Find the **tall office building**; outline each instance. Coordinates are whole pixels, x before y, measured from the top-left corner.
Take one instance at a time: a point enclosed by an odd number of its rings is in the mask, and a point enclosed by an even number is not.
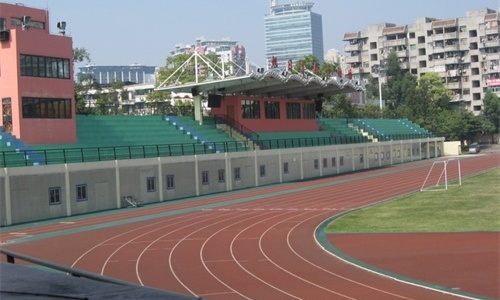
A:
[[[264,20],[265,24],[265,42],[266,58],[269,63],[274,55],[278,61],[278,67],[284,67],[290,58],[294,64],[305,56],[311,54],[317,57],[319,62],[322,63],[324,59],[323,39],[322,20],[322,16],[311,11],[314,3],[308,2],[299,2],[287,4],[278,4],[276,0],[271,0],[271,9],[270,14],[265,16]]]
[[[366,79],[371,75],[375,77],[379,76],[378,70],[384,63],[389,52],[395,51],[400,62],[402,68],[419,77],[429,72],[436,72],[441,76],[446,86],[453,94],[452,102],[461,102],[472,112],[479,114],[483,107],[483,99],[486,91],[490,90],[500,96],[500,15],[497,11],[485,8],[466,12],[466,18],[439,19],[424,17],[416,20],[415,24],[398,26],[387,23],[370,25],[366,31],[352,31],[344,34],[344,40],[348,43],[344,48],[346,55],[346,62],[352,69],[354,78],[361,79]]]

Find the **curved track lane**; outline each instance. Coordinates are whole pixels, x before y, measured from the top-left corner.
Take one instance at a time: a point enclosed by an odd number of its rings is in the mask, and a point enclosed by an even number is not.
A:
[[[434,299],[456,299],[462,297],[403,283],[353,266],[333,256],[317,243],[314,232],[318,225],[337,214],[419,190],[433,161],[421,161],[375,170],[297,183],[279,185],[206,197],[192,201],[180,201],[92,218],[88,217],[75,218],[73,223],[58,223],[23,228],[23,233],[32,236],[15,240],[15,236],[3,231],[0,238],[14,240],[5,246],[14,251],[139,284],[197,296],[206,299]],[[461,160],[462,176],[499,166],[499,155],[467,157]],[[448,178],[457,178],[457,169],[450,166]],[[435,181],[440,174],[434,175],[430,178]]]

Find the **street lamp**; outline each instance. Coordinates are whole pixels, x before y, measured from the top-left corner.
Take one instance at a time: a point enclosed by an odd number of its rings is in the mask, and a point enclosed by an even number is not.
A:
[[[383,106],[382,89],[382,77],[384,77],[386,72],[385,63],[385,59],[387,58],[387,54],[383,52],[381,53],[381,57],[379,65],[377,69],[378,76],[379,92],[379,107],[382,113]]]
[[[379,67],[378,77],[379,93],[379,107],[381,111],[383,108],[382,88],[382,78],[385,74],[385,69],[381,67]]]

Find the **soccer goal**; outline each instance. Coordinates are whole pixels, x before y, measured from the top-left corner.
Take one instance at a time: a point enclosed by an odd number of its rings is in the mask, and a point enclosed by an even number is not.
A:
[[[438,191],[447,190],[449,186],[461,186],[462,184],[461,169],[460,158],[453,158],[445,160],[439,161],[434,161],[425,179],[420,191]],[[455,184],[450,184],[450,181],[454,181],[458,175],[458,182]]]

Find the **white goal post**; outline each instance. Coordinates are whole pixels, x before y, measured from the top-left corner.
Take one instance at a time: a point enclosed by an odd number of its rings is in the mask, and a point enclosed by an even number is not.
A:
[[[460,158],[452,158],[447,160],[437,161],[433,162],[432,166],[428,173],[420,190],[421,191],[436,191],[447,190],[450,185],[449,182],[450,180],[448,174],[451,168],[450,163],[456,162],[456,171],[458,174],[458,184],[454,184],[461,186],[462,182],[461,169]],[[431,182],[435,182],[435,184],[426,187],[427,181]]]

